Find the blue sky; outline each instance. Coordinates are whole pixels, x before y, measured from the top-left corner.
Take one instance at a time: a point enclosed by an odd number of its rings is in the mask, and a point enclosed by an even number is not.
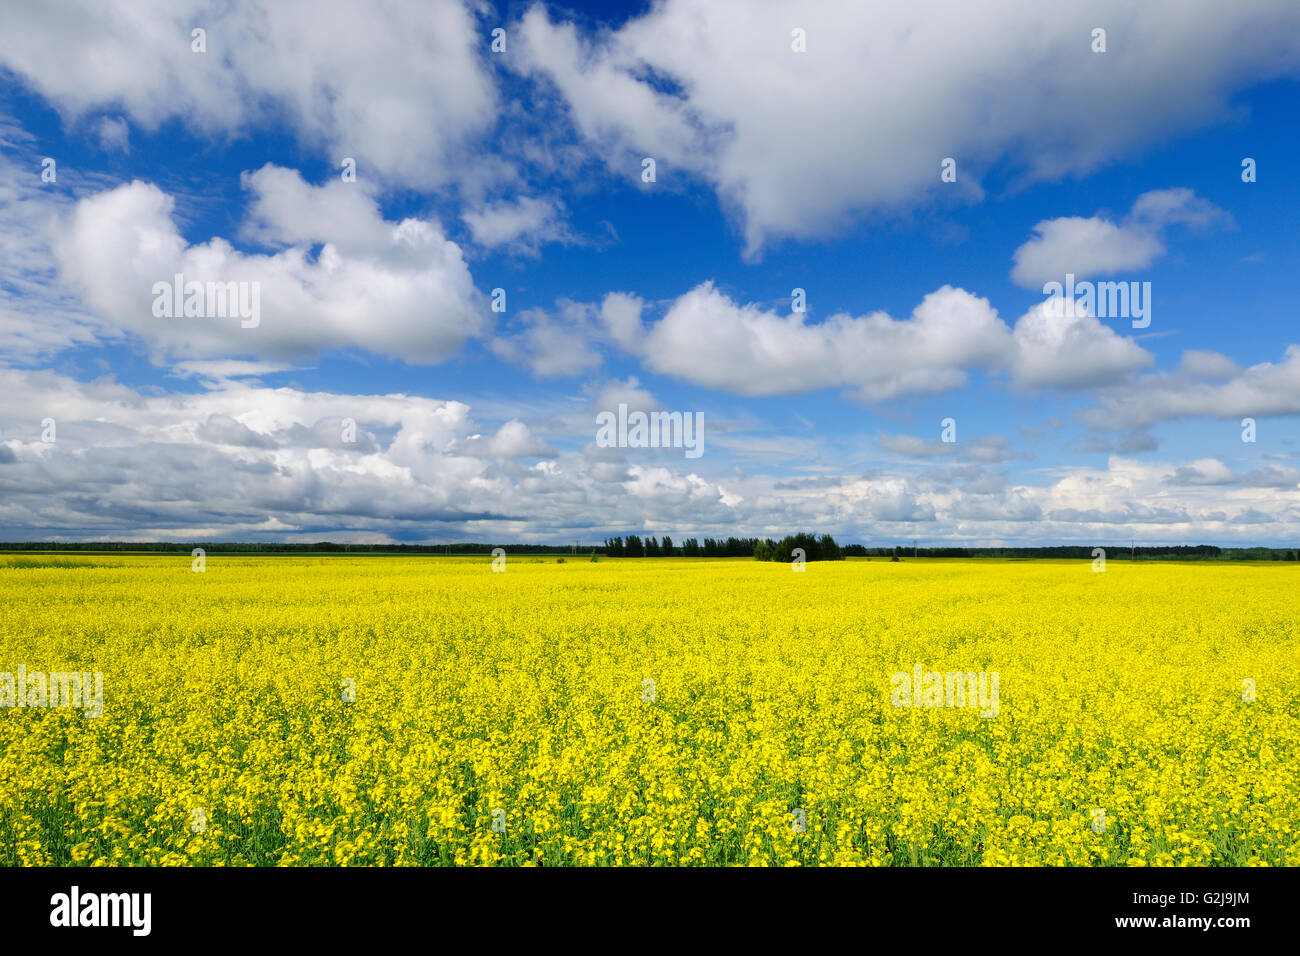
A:
[[[937,4],[923,12],[863,3],[790,4],[468,5],[447,1],[366,8],[355,4],[73,4],[0,12],[0,539],[594,541],[614,533],[779,535],[804,528],[864,543],[1295,543],[1300,540],[1300,363],[1295,308],[1300,11],[1286,3],[1060,4]],[[702,414],[705,451],[598,445],[596,415],[618,407]],[[261,309],[255,328],[227,316],[155,316],[153,286],[181,270],[189,281],[257,284]],[[1150,325],[1135,328],[1129,316],[1053,313],[1042,286],[1065,277],[1150,285]],[[791,313],[793,289],[806,290],[807,312]]]

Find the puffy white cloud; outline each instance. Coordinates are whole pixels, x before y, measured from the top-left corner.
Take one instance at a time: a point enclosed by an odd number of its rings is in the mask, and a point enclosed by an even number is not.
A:
[[[109,104],[149,131],[175,118],[206,134],[226,136],[287,125],[302,143],[336,165],[346,156],[357,159],[360,179],[374,175],[394,184],[428,188],[452,179],[484,175],[472,146],[496,122],[497,94],[482,61],[484,41],[467,6],[457,0],[437,0],[416,4],[387,0],[362,6],[345,0],[232,0],[215,5],[204,0],[87,0],[81,3],[0,5],[0,61],[72,120]],[[193,52],[192,29],[206,30],[206,53]]]
[[[1108,543],[1133,536],[1144,542],[1288,540],[1300,534],[1300,470],[1271,463],[1225,477],[1222,462],[1144,463],[1112,456],[1104,469],[1074,468],[1035,485],[1012,482],[978,464],[936,469],[924,463],[904,465],[905,472],[853,476],[822,467],[805,468],[802,479],[737,470],[715,452],[696,462],[642,456],[635,449],[617,449],[619,460],[542,447],[537,425],[521,416],[484,430],[465,404],[400,394],[356,395],[264,387],[229,380],[195,393],[156,395],[106,381],[82,383],[49,371],[0,370],[0,537],[11,540],[48,537],[152,539],[515,540],[568,540],[629,531],[687,536],[815,530],[869,543],[914,537],[986,545],[1010,540]],[[613,382],[591,395],[598,402],[622,397],[654,402],[635,382]],[[568,431],[545,430],[563,446],[590,439],[592,417],[578,415]],[[47,415],[58,420],[58,442],[40,441],[40,420]],[[355,443],[342,439],[348,417],[358,424]]]
[[[920,202],[979,198],[981,175],[994,164],[1018,171],[1023,182],[1083,174],[1167,136],[1222,119],[1233,92],[1258,81],[1300,70],[1300,9],[1285,0],[1259,0],[1226,8],[1210,0],[1152,0],[1137,7],[1119,0],[1041,7],[1013,0],[880,5],[834,0],[811,5],[792,0],[665,0],[617,28],[590,35],[533,5],[512,33],[517,41],[510,65],[555,85],[576,127],[617,174],[636,184],[642,155],[656,158],[660,189],[684,173],[708,181],[739,221],[751,256],[773,237],[819,238],[864,214],[900,212]],[[1091,30],[1104,23],[1112,40],[1106,55],[1091,53]],[[940,184],[940,161],[958,159],[958,183]],[[792,29],[806,30],[807,53],[792,52]]]
[[[1063,281],[1068,273],[1080,279],[1091,275],[1106,274],[1146,267],[1166,250],[1155,234],[1125,227],[1104,219],[1076,217],[1062,217],[1037,223],[1033,228],[1034,236],[1014,252],[1012,279],[1021,286],[1036,287],[1050,281]]]
[[[644,303],[639,297],[623,293],[610,293],[602,301],[599,312],[600,320],[612,340],[626,350],[634,352],[640,350],[643,331],[641,319]]]
[[[545,378],[572,377],[600,366],[603,360],[591,341],[593,330],[588,308],[580,304],[562,303],[556,316],[540,309],[530,309],[520,313],[519,321],[524,330],[512,336],[501,336],[489,343],[491,350],[503,360],[528,366],[536,377]]]
[[[1233,378],[1241,372],[1240,366],[1230,358],[1217,352],[1206,350],[1187,350],[1182,353],[1181,369],[1194,377],[1215,380],[1223,380]]]
[[[1102,391],[1095,406],[1081,412],[1081,419],[1093,427],[1112,429],[1137,428],[1175,419],[1199,417],[1236,419],[1300,414],[1300,346],[1289,345],[1279,363],[1261,363],[1239,371],[1222,380],[1208,381],[1203,378],[1204,364],[1193,358],[1194,375],[1185,370],[1155,373],[1140,377],[1132,389]],[[1218,363],[1213,378],[1220,379],[1228,366]]]
[[[555,200],[536,197],[520,197],[515,200],[490,203],[462,213],[462,218],[468,227],[475,242],[481,246],[489,248],[504,246],[520,252],[536,255],[542,243],[568,241],[571,237],[563,219],[563,206]]]
[[[1226,217],[1224,212],[1187,189],[1178,188],[1151,191],[1139,196],[1125,220],[1118,224],[1102,217],[1065,217],[1041,221],[1033,227],[1034,236],[1013,253],[1012,279],[1023,287],[1040,287],[1049,282],[1063,282],[1069,273],[1082,280],[1090,276],[1113,274],[1147,267],[1166,252],[1161,235],[1166,227],[1175,224],[1205,226]]]
[[[53,244],[62,279],[79,291],[86,304],[122,331],[141,337],[157,357],[196,358],[247,356],[276,359],[313,356],[327,349],[355,348],[417,362],[439,362],[454,354],[466,339],[484,332],[488,315],[458,246],[446,239],[436,222],[411,218],[397,223],[383,221],[374,200],[345,183],[308,186],[296,172],[269,166],[244,178],[253,198],[246,234],[254,240],[289,246],[272,254],[244,254],[220,237],[192,246],[179,233],[174,216],[174,201],[155,186],[139,181],[81,199],[66,217]],[[238,283],[243,304],[259,306],[258,318],[157,317],[158,283],[172,284],[177,273],[188,283]],[[313,257],[312,244],[322,244]]]
[[[1235,472],[1219,459],[1207,458],[1197,460],[1178,467],[1167,480],[1173,485],[1233,485],[1256,488],[1281,488],[1294,490],[1300,487],[1300,468],[1269,463],[1257,468],[1242,472]]]
[[[745,396],[802,394],[829,388],[845,388],[858,401],[875,402],[906,395],[939,393],[964,386],[972,370],[1009,374],[1016,387],[1078,389],[1113,383],[1155,363],[1153,357],[1129,338],[1124,338],[1081,309],[1067,315],[1058,300],[1049,299],[1033,307],[1010,330],[987,300],[947,285],[926,296],[907,319],[895,319],[880,311],[857,317],[840,312],[814,324],[802,313],[781,314],[759,305],[738,303],[707,281],[674,300],[658,321],[643,325],[641,299],[620,294],[607,296],[599,312],[605,338],[640,356],[646,368],[697,384]]]
[[[630,520],[720,524],[736,499],[711,480],[641,461],[618,466],[552,448],[523,418],[512,418],[490,432],[479,427],[466,404],[401,394],[357,395],[263,387],[233,380],[212,382],[200,393],[153,395],[106,381],[83,383],[48,371],[0,370],[0,529],[2,539],[54,536],[143,539],[221,536],[247,540],[311,535],[339,540],[427,540],[450,536],[483,540],[553,540],[599,523],[604,528],[622,527]],[[58,422],[58,442],[42,443],[40,420],[48,415]],[[576,439],[590,438],[592,415],[576,416]],[[613,389],[624,396],[639,389],[625,383]],[[679,488],[691,489],[687,501],[674,496]],[[519,459],[545,458],[531,467]]]
[[[1169,480],[1172,484],[1219,485],[1232,483],[1234,479],[1232,470],[1218,459],[1206,458],[1194,461],[1177,468]]]
[[[1017,321],[1014,332],[1016,346],[1011,363],[1014,383],[1020,388],[1036,388],[1046,386],[1070,389],[1091,387],[1107,384],[1154,365],[1154,357],[1130,338],[1121,337],[1098,319],[1079,310],[1066,308],[1066,301],[1054,296],[1036,305]]]
[[[490,458],[554,458],[559,454],[556,450],[535,436],[524,422],[514,419],[502,425],[495,434],[489,437],[474,435],[452,444],[449,449],[457,454]]]
[[[808,324],[804,314],[781,315],[755,305],[739,305],[707,281],[676,300],[646,333],[641,344],[643,359],[648,368],[699,384],[744,395],[799,394],[836,386],[850,387],[856,397],[873,402],[903,394],[934,393],[963,385],[969,368],[995,363],[1009,344],[1009,332],[987,301],[948,285],[926,296],[909,319],[897,320],[881,312],[859,317],[839,313],[818,324]]]

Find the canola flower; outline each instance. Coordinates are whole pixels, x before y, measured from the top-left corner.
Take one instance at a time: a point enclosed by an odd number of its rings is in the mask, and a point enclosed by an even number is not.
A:
[[[1295,566],[1114,562],[1100,575],[1085,561],[859,561],[813,564],[797,575],[787,565],[741,560],[661,559],[571,562],[509,556],[505,573],[492,573],[489,557],[208,557],[205,573],[193,573],[189,556],[0,558],[0,672],[103,672],[103,714],[61,707],[0,707],[0,865],[972,865],[1171,866],[1300,864],[1300,662]],[[931,669],[999,674],[997,716],[968,707],[896,707],[891,701],[891,674]]]

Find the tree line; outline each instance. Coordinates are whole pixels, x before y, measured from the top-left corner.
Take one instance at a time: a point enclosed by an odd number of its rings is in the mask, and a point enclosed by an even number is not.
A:
[[[678,547],[667,534],[661,540],[653,535],[644,537],[633,535],[612,537],[605,540],[603,552],[610,557],[753,557],[759,560],[793,561],[795,549],[802,549],[805,561],[832,560],[843,560],[844,552],[829,535],[816,536],[806,533],[786,536],[780,540],[753,538],[686,538]]]
[[[941,547],[838,545],[831,536],[800,533],[779,539],[749,537],[687,538],[678,545],[668,536],[619,536],[606,539],[603,545],[454,543],[448,544],[360,544],[323,541],[314,543],[259,542],[0,542],[0,552],[100,552],[189,553],[194,548],[202,548],[208,553],[252,553],[285,554],[305,553],[485,555],[500,547],[510,554],[595,554],[611,557],[754,557],[760,560],[792,561],[795,548],[803,549],[805,561],[839,560],[845,557],[898,559],[915,558],[949,558],[1092,559],[1093,545],[1033,547]],[[1109,559],[1138,559],[1246,561],[1298,561],[1300,549],[1257,547],[1224,548],[1212,545],[1142,546],[1102,545]]]

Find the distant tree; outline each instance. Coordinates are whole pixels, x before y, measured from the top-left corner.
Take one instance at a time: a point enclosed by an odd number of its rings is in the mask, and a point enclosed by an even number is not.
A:
[[[626,557],[641,557],[645,556],[644,545],[639,537],[635,535],[629,535],[626,540],[625,553]]]
[[[589,561],[592,563],[598,563],[598,557],[596,551],[592,548]]]
[[[700,545],[698,540],[694,538],[688,538],[683,542],[682,551],[683,556],[692,557],[697,557],[700,553]]]
[[[662,555],[669,557],[674,556],[674,547],[671,539],[669,536],[665,535],[662,541],[661,548]]]
[[[772,561],[773,548],[770,542],[760,540],[755,546],[753,554],[755,559],[761,561]]]
[[[659,556],[659,545],[657,540],[654,536],[650,536],[645,539],[645,557],[655,557]]]
[[[1291,561],[1297,561],[1297,555],[1296,551],[1288,551],[1286,560]]]

